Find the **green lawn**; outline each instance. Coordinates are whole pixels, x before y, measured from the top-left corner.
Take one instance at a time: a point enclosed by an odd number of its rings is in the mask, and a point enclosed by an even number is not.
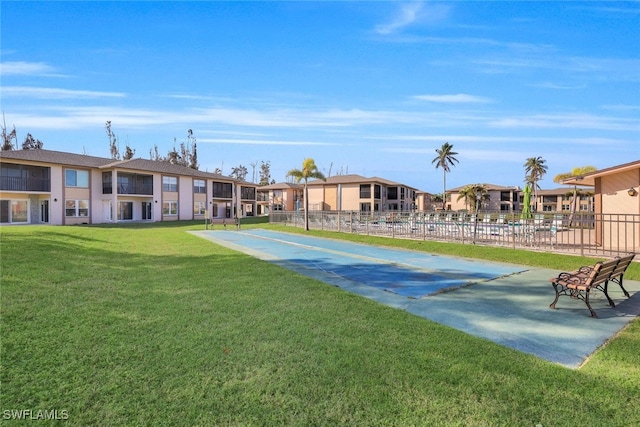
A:
[[[640,424],[640,322],[637,318],[580,370],[567,369],[386,306],[193,236],[185,231],[205,228],[198,222],[143,225],[57,227],[43,226],[1,227],[1,410],[4,424],[11,425],[10,410],[65,411],[68,425],[94,426],[297,425],[420,426],[451,425],[558,426],[627,426]],[[314,234],[447,253],[568,270],[593,260],[502,249],[310,232]],[[640,267],[634,263],[626,278],[640,280]]]

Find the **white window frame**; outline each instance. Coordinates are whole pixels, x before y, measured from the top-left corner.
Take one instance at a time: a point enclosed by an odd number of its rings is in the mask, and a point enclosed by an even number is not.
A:
[[[3,202],[6,202],[7,211],[6,213],[8,220],[7,224],[28,224],[29,222],[30,203],[29,200],[20,200],[2,199]],[[24,205],[25,209],[24,210],[20,209],[20,212],[25,212],[26,216],[25,221],[21,221],[17,220],[15,215],[16,211],[15,207],[19,205]]]
[[[89,217],[90,211],[90,207],[89,200],[83,199],[65,199],[65,217],[70,218],[85,218]],[[72,209],[74,212],[71,216],[68,211]]]
[[[174,176],[163,176],[162,179],[162,191],[169,192],[177,192],[178,190],[178,178]]]
[[[194,193],[202,194],[206,194],[206,180],[202,179],[194,179],[193,182],[194,189]]]
[[[177,216],[178,214],[178,201],[164,201],[162,204],[162,212],[163,216]]]
[[[205,201],[195,201],[194,204],[194,215],[205,215],[206,213],[206,209],[207,205]]]

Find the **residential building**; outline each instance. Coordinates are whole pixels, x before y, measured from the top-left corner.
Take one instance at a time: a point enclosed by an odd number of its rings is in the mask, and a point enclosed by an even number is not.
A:
[[[281,182],[264,186],[257,187],[257,203],[258,215],[267,215],[271,212],[278,211],[293,211],[303,207],[303,194],[304,185],[301,184]]]
[[[485,183],[483,184],[469,184],[472,185],[483,185],[487,190],[486,196],[479,201],[479,210],[502,211],[510,212],[520,210],[520,202],[519,194],[521,190],[518,186],[508,187]],[[462,196],[463,192],[467,185],[447,190],[446,195],[447,200],[446,207],[447,210],[473,210],[472,207],[468,206],[469,200]]]
[[[430,193],[423,191],[416,191],[416,210],[421,212],[428,211],[434,211],[442,207],[442,201],[436,201],[434,195]]]
[[[308,181],[309,210],[317,210],[330,211],[334,210],[367,212],[372,211],[408,211],[416,209],[416,193],[417,189],[403,184],[377,177],[368,178],[354,174],[338,175],[322,180]]]
[[[574,211],[589,212],[593,210],[593,197],[592,190],[582,188],[561,188],[537,191],[537,208],[539,212],[558,212],[567,213],[571,212],[574,198],[574,189],[577,197],[576,205]],[[536,206],[534,196],[532,193],[532,211]],[[524,193],[520,192],[520,205],[522,202]]]
[[[238,181],[228,177],[163,162],[141,159],[120,160],[47,150],[14,150],[0,152],[0,224],[24,224],[43,223],[55,225],[90,224],[130,221],[164,221],[232,218],[255,215],[256,207],[256,185]]]
[[[631,162],[599,170],[579,176],[568,178],[562,181],[563,184],[578,186],[588,186],[593,188],[594,196],[595,237],[598,244],[606,247],[611,242],[625,242],[634,247],[636,251],[640,250],[640,159]]]

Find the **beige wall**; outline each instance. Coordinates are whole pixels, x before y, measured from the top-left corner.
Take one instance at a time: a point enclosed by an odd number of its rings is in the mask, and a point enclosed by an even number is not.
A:
[[[351,211],[360,211],[360,188],[359,184],[343,184],[341,188],[342,198],[342,210]]]
[[[308,195],[309,209],[310,211],[317,210],[322,210],[324,205],[324,190],[322,186],[308,186]],[[305,206],[303,205],[301,209]]]
[[[632,217],[625,217],[624,214],[640,214],[640,195],[633,196],[629,196],[628,191],[632,187],[637,189],[640,178],[640,169],[637,169],[599,178],[599,189],[601,192],[601,211],[605,220],[613,221],[604,225],[601,229],[603,245],[607,246],[611,242],[620,241],[632,246],[635,245],[635,251],[640,251],[640,224],[636,224],[635,227],[630,224]],[[616,221],[626,221],[625,226]]]
[[[602,198],[602,213],[615,213],[640,214],[640,198],[637,194],[634,198],[628,195],[629,188],[633,187],[637,189],[639,180],[640,169],[625,172],[600,178]]]
[[[188,220],[193,219],[193,178],[181,176],[182,177],[178,177],[178,194],[179,198],[178,209],[179,214],[178,216],[180,220]]]
[[[338,197],[338,185],[328,185],[324,187],[324,210],[338,210],[339,206]]]

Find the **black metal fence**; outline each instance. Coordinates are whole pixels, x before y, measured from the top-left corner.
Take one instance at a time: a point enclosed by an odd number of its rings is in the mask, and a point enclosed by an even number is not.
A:
[[[309,228],[322,230],[397,238],[443,241],[460,243],[578,254],[585,256],[613,256],[640,251],[640,214],[552,213],[533,214],[531,218],[523,218],[520,213],[489,212],[472,213],[462,212],[382,212],[334,211],[309,211]],[[270,213],[270,222],[304,228],[304,212],[285,211]]]

